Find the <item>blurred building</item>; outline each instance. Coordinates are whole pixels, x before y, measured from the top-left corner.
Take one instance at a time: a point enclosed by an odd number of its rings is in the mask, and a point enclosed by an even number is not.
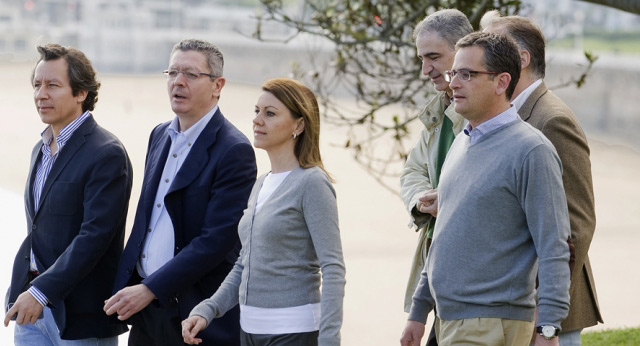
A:
[[[76,47],[85,52],[99,70],[107,72],[140,73],[160,70],[166,67],[168,56],[173,45],[184,38],[202,38],[220,45],[253,41],[241,33],[250,34],[255,27],[255,21],[251,20],[254,10],[250,7],[238,7],[218,5],[209,1],[185,0],[0,0],[0,60],[22,61],[38,58],[34,47],[40,44],[53,42]]]

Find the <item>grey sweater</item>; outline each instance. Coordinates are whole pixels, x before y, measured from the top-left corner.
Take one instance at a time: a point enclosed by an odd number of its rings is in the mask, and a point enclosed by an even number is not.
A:
[[[479,141],[471,145],[468,136],[462,133],[456,137],[444,165],[439,190],[439,211],[432,245],[419,286],[415,293],[409,319],[424,323],[435,302],[438,316],[443,320],[455,320],[473,318],[498,318],[534,321],[536,273],[539,278],[538,301],[539,314],[538,325],[551,325],[558,327],[569,311],[569,250],[566,240],[570,232],[567,206],[561,178],[561,164],[551,143],[537,130],[518,119],[484,135]]]
[[[338,224],[338,217],[335,192],[327,176],[319,167],[306,169],[298,168],[292,171],[264,203],[254,216],[254,211],[258,194],[266,175],[261,176],[256,182],[250,196],[247,208],[239,224],[239,234],[242,245],[240,256],[233,269],[213,296],[197,305],[190,314],[204,317],[208,323],[214,318],[221,316],[238,303],[261,308],[285,308],[321,302],[321,314],[319,338],[319,345],[339,345],[345,281],[345,270]]]

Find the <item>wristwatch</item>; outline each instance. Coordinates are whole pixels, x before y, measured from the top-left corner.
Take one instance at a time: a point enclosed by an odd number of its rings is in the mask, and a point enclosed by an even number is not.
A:
[[[546,339],[549,340],[557,336],[558,336],[559,330],[559,329],[553,326],[549,325],[544,325],[536,327],[536,331]]]

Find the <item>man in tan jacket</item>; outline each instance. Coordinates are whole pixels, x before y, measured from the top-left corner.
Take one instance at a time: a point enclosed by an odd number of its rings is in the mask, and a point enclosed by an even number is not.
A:
[[[562,163],[563,172],[562,177],[569,211],[571,231],[570,239],[575,251],[572,267],[570,291],[570,309],[568,317],[563,321],[559,339],[561,346],[580,345],[580,334],[583,329],[603,322],[599,309],[594,281],[588,255],[588,251],[595,229],[596,224],[590,159],[590,152],[585,134],[573,113],[560,99],[547,88],[543,80],[545,72],[545,39],[539,27],[527,18],[517,16],[501,17],[493,10],[483,17],[481,24],[487,32],[506,34],[515,40],[519,47],[522,65],[521,76],[514,93],[512,101],[522,119],[542,132],[554,145]]]
[[[458,40],[474,30],[464,13],[454,9],[445,9],[431,14],[422,20],[416,27],[413,34],[416,45],[417,54],[422,62],[422,74],[430,78],[438,92],[417,116],[425,127],[419,139],[411,151],[405,164],[401,178],[401,190],[402,198],[411,220],[409,226],[420,231],[418,242],[413,261],[405,296],[404,307],[405,313],[410,311],[413,295],[420,278],[420,274],[424,266],[433,232],[437,210],[437,189],[441,166],[455,136],[462,130],[465,120],[461,115],[457,114],[451,105],[452,92],[445,78],[445,71],[451,69],[455,54],[455,45]],[[436,345],[433,329],[427,345]]]

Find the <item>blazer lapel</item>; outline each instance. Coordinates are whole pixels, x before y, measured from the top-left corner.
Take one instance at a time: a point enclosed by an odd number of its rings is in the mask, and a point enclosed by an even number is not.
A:
[[[527,121],[531,114],[534,107],[538,101],[548,90],[543,80],[542,82],[530,95],[522,106],[518,111],[518,113],[523,120]]]
[[[38,161],[42,154],[41,147],[42,149],[42,141],[40,141],[34,147],[32,152],[29,173],[27,180],[27,184],[25,188],[25,199],[26,203],[25,208],[27,213],[27,217],[31,220],[33,219],[35,211],[35,202],[33,198],[33,185],[35,178],[37,169],[36,165]]]
[[[61,150],[60,151],[56,160],[52,167],[46,180],[41,194],[40,201],[44,201],[48,194],[54,182],[75,154],[84,144],[86,142],[85,137],[93,132],[93,130],[97,124],[91,115],[78,127]],[[37,211],[34,216],[38,214]]]
[[[145,219],[148,224],[151,216],[153,206],[157,192],[158,185],[161,178],[168,155],[171,144],[170,138],[166,130],[169,123],[166,123],[166,126],[161,126],[158,130],[158,136],[149,147],[149,151],[153,150],[147,158],[147,167],[145,167],[144,185],[142,193],[143,193],[145,204],[144,208],[145,212]]]
[[[168,195],[177,190],[183,189],[191,184],[209,162],[209,154],[208,149],[215,143],[216,139],[217,133],[222,126],[225,120],[219,108],[198,137],[192,148],[177,174],[166,195]]]

